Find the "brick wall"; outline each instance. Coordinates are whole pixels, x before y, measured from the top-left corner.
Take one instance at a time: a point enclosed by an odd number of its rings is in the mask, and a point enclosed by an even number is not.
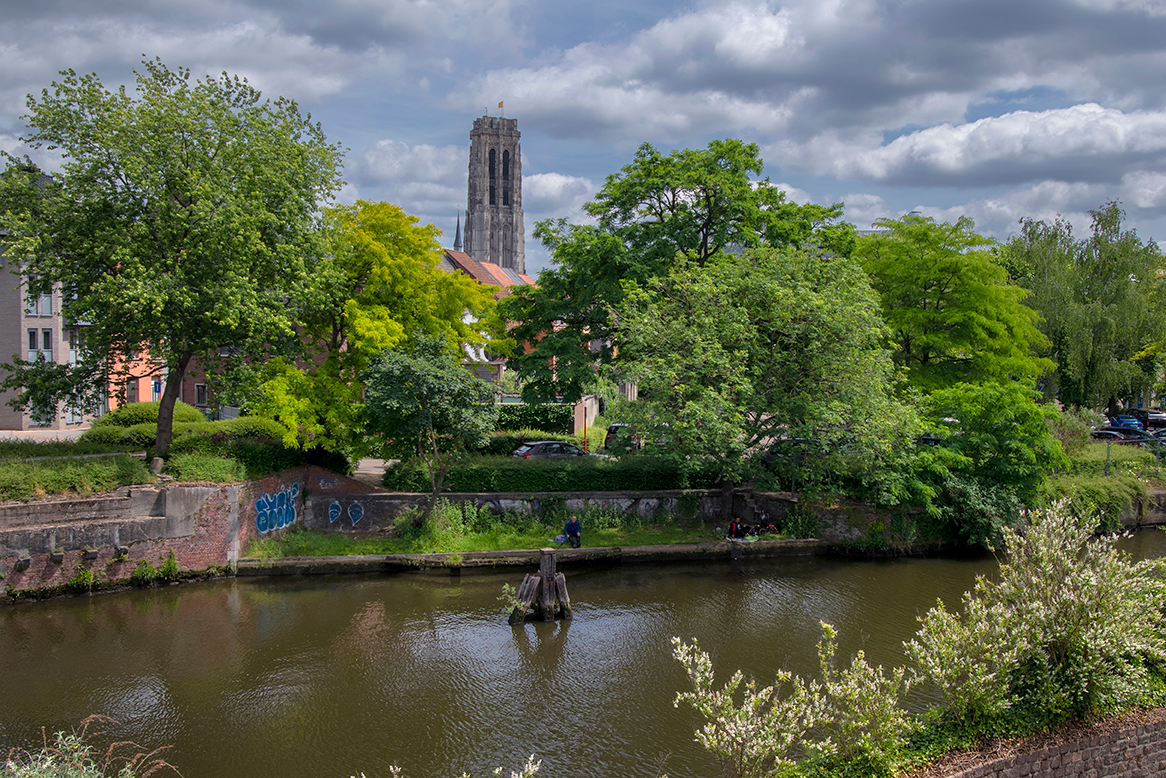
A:
[[[92,503],[86,507],[59,502],[49,506],[55,522],[45,516],[33,526],[14,515],[7,521],[0,510],[0,585],[14,592],[65,587],[83,570],[92,571],[102,582],[128,579],[141,559],[159,568],[173,551],[181,571],[202,571],[212,567],[230,567],[235,563],[251,539],[284,530],[303,522],[305,497],[311,493],[370,491],[371,487],[314,466],[302,466],[256,482],[218,487],[177,487],[169,491],[160,515],[133,516],[134,499],[126,498],[119,502],[125,506],[120,517],[109,513],[114,500],[78,501]],[[48,504],[25,506],[30,514],[40,515]],[[118,545],[128,550],[124,556],[117,556]]]
[[[1159,720],[1134,723],[1095,726],[1081,735],[1053,739],[1052,743],[1024,752],[990,760],[969,768],[939,773],[948,778],[1023,778],[1027,776],[1039,776],[1043,778],[1147,778],[1166,774],[1166,716],[1153,716]]]

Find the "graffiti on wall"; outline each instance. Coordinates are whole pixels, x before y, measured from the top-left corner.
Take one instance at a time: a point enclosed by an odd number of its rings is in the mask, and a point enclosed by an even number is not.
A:
[[[259,533],[264,534],[289,526],[295,522],[297,517],[297,511],[295,501],[300,491],[299,483],[294,483],[273,494],[267,492],[255,501],[256,517],[256,527]]]
[[[364,516],[364,508],[362,503],[358,502],[353,502],[348,505],[346,511],[349,518],[354,527]],[[337,500],[330,504],[328,509],[329,523],[333,523],[342,516],[345,510]]]

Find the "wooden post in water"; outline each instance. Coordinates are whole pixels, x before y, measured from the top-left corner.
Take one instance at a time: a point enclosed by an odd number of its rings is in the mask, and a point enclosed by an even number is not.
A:
[[[533,607],[543,621],[553,621],[558,615],[565,619],[570,619],[572,615],[564,574],[556,572],[556,562],[554,549],[545,548],[540,550],[540,568],[538,574],[527,574],[521,584],[516,595],[516,604],[508,619],[511,625],[521,624],[525,619],[527,612]]]

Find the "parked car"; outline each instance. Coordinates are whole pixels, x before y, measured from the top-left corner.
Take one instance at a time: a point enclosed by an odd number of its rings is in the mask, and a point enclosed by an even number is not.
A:
[[[1120,414],[1109,418],[1110,426],[1117,427],[1128,427],[1136,429],[1144,429],[1144,425],[1134,416],[1127,414]]]
[[[1103,429],[1100,429],[1091,431],[1091,439],[1099,441],[1122,442],[1127,441],[1132,439],[1114,431]]]
[[[512,457],[528,459],[534,458],[547,459],[565,459],[590,455],[574,444],[558,441],[537,441],[523,444],[512,453]]]
[[[1136,409],[1132,411],[1132,415],[1140,421],[1145,429],[1151,429],[1166,428],[1166,413],[1159,409]]]
[[[1101,431],[1109,431],[1117,433],[1124,437],[1132,439],[1145,440],[1153,439],[1154,435],[1148,431],[1128,427],[1111,425],[1097,428]]]

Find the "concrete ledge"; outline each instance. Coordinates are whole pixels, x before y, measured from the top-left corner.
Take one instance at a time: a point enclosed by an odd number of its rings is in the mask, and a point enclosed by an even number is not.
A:
[[[238,576],[297,575],[371,572],[399,572],[437,569],[504,568],[539,564],[540,549],[451,553],[310,557],[292,557],[272,560],[240,559],[236,570]],[[645,563],[673,561],[730,560],[749,558],[766,558],[808,556],[826,553],[830,547],[818,540],[774,540],[747,543],[724,541],[694,544],[624,547],[586,547],[578,549],[556,548],[556,563],[561,567],[579,566],[597,562],[620,563]]]

